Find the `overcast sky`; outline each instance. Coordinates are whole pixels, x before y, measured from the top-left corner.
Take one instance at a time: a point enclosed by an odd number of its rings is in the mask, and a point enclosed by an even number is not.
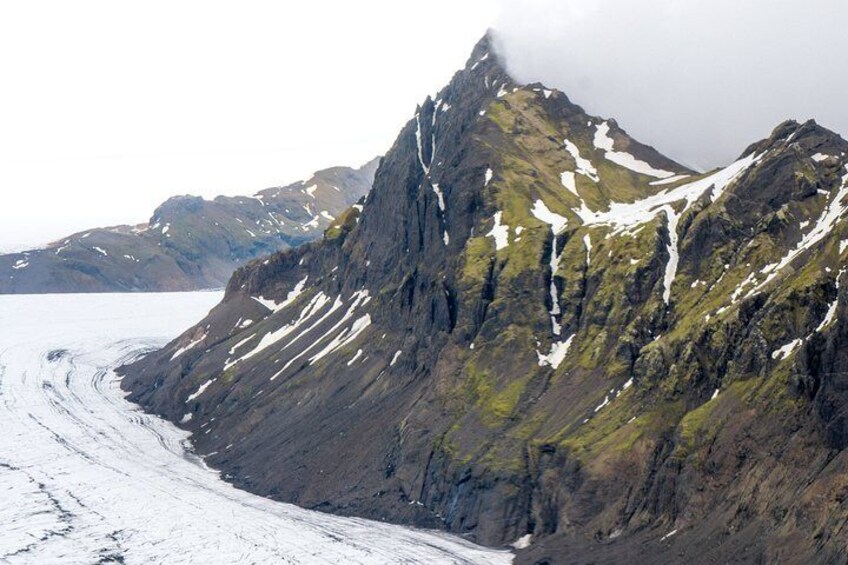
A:
[[[0,3],[0,250],[40,244],[85,227],[146,221],[157,203],[174,194],[242,194],[303,178],[316,169],[339,164],[357,165],[386,150],[419,101],[445,84],[488,27],[497,27],[512,72],[521,80],[539,80],[561,89],[592,113],[615,117],[632,135],[687,164],[706,168],[727,162],[786,117],[813,118],[841,133],[848,133],[848,107],[845,103],[848,3],[835,0],[709,0],[480,0],[271,2],[32,0]]]

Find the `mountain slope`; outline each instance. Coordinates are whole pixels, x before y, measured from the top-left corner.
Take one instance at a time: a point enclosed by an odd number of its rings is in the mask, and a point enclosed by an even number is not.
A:
[[[193,430],[195,444],[240,487],[312,508],[447,528],[491,545],[517,543],[526,562],[653,560],[710,562],[833,561],[847,549],[841,532],[848,514],[846,384],[843,260],[848,232],[841,221],[848,189],[844,140],[814,123],[786,122],[724,169],[700,176],[631,138],[612,121],[590,116],[559,92],[514,82],[503,68],[486,37],[446,88],[422,104],[381,163],[369,199],[333,224],[323,240],[241,268],[229,283],[225,299],[205,320],[160,351],[127,368],[123,384],[136,402]]]
[[[191,290],[224,286],[236,268],[251,259],[306,242],[319,237],[332,220],[368,192],[379,160],[375,159],[359,169],[336,167],[317,172],[308,180],[281,187],[266,189],[250,197],[218,197],[211,201],[191,196],[179,196],[170,199],[157,208],[149,222],[143,225],[95,229],[73,235],[40,249],[0,256],[0,293],[18,293]]]

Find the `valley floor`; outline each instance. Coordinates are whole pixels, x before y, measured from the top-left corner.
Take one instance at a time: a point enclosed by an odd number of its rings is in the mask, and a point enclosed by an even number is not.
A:
[[[0,563],[510,563],[512,554],[479,547],[445,534],[415,530],[363,520],[330,516],[279,503],[235,489],[207,467],[193,451],[187,434],[169,423],[145,413],[125,400],[112,368],[166,342],[198,319],[221,298],[219,293],[174,293],[168,294],[0,296]]]

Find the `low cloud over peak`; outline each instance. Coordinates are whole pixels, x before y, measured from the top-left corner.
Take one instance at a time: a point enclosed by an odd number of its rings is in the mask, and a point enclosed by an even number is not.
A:
[[[844,92],[848,91],[848,36],[841,28],[848,19],[848,4],[841,0],[812,0],[802,3],[785,0],[626,0],[502,0],[496,36],[510,72],[521,82],[539,81],[561,90],[591,113],[614,118],[635,137],[690,166],[706,169],[732,161],[751,141],[764,137],[783,119],[813,119],[843,135],[848,134],[848,104],[844,103]]]

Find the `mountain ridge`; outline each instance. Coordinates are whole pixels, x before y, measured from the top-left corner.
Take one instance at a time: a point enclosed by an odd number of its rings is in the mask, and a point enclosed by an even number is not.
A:
[[[211,200],[191,195],[175,195],[159,205],[147,223],[134,226],[122,225],[86,230],[55,241],[42,248],[0,255],[0,272],[9,274],[0,278],[0,294],[20,293],[76,292],[182,291],[223,287],[235,268],[251,259],[317,238],[334,218],[368,192],[379,157],[358,168],[334,167],[317,171],[308,179],[284,186],[265,189],[252,196],[219,196]]]
[[[224,300],[207,318],[165,348],[122,370],[131,399],[193,431],[196,446],[239,487],[307,507],[452,530],[489,545],[515,545],[520,563],[664,558],[670,562],[835,560],[844,548],[836,532],[848,511],[838,470],[848,467],[848,403],[842,347],[847,336],[842,261],[848,232],[840,222],[848,193],[847,142],[813,122],[785,122],[727,167],[699,175],[628,136],[614,121],[588,115],[563,94],[540,85],[517,85],[498,62],[487,35],[446,88],[420,105],[382,161],[366,201],[330,226],[323,240],[241,267],[229,282]]]

